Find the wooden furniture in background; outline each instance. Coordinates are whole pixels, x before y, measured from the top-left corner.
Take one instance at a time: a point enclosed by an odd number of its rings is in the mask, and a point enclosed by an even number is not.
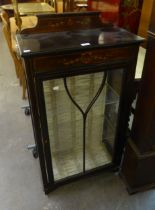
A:
[[[150,21],[151,13],[152,12],[153,0],[143,0],[143,5],[141,15],[139,26],[138,31],[138,35],[140,35],[140,36],[145,38],[147,42],[147,33]],[[145,44],[144,46],[146,46]]]
[[[28,3],[30,2],[26,3],[18,3],[18,8],[20,16],[21,15],[27,15],[44,14],[50,14],[55,12],[55,9],[52,7],[47,3],[43,2],[39,3],[38,1],[37,3],[35,2]],[[2,10],[8,11],[9,14],[13,13],[13,5],[11,4],[1,5]]]
[[[63,12],[73,12],[74,10],[74,0],[63,0]]]
[[[23,90],[22,98],[25,99],[26,97],[26,85],[24,72],[22,62],[19,56],[18,55],[15,37],[18,30],[20,33],[21,29],[34,27],[37,23],[37,17],[33,16],[29,16],[32,12],[32,14],[50,14],[55,11],[54,10],[50,5],[44,2],[40,3],[32,3],[34,2],[28,3],[18,3],[18,1],[13,3],[15,3],[15,5],[11,4],[1,6],[2,9],[1,16],[3,23],[3,30],[9,49],[14,62],[17,76],[19,79],[22,86]],[[15,17],[10,18],[9,15],[10,15],[9,11],[12,11],[12,13]],[[20,17],[22,15],[28,15],[28,16]]]
[[[11,39],[12,51],[15,53],[17,53],[17,49],[16,34],[18,29],[16,23],[14,16],[13,18],[12,16],[9,20],[10,27]],[[21,29],[22,30],[26,29],[27,28],[32,28],[36,26],[37,25],[37,21],[38,21],[36,16],[22,16],[24,17],[20,17],[22,22]]]
[[[152,7],[152,14],[150,20],[150,24],[148,32],[148,37],[146,55],[143,73],[141,81],[141,87],[139,91],[139,95],[137,101],[137,102],[131,135],[127,143],[127,146],[125,151],[124,158],[122,166],[122,170],[121,172],[123,177],[126,181],[129,192],[133,193],[139,191],[153,187],[155,187],[155,166],[154,168],[155,162],[155,92],[154,94],[155,86],[155,57],[154,59],[155,53],[155,0]]]
[[[74,3],[74,11],[78,11],[76,12],[81,11],[87,11],[88,9],[88,1],[86,0],[75,0]]]
[[[22,98],[25,99],[26,97],[26,87],[24,71],[22,64],[21,58],[17,56],[17,54],[15,50],[13,50],[12,43],[11,32],[10,28],[10,24],[9,17],[8,17],[6,12],[4,11],[1,12],[2,25],[2,29],[8,45],[9,50],[14,62],[16,73],[16,74],[19,79],[20,83],[22,86]],[[16,44],[14,41],[14,47],[16,50]]]
[[[23,3],[34,2],[44,2],[49,3],[50,0],[49,1],[47,0],[18,0],[19,3]],[[12,3],[11,0],[0,0],[0,5],[4,5]]]
[[[24,30],[17,34],[17,39],[22,59],[24,63],[27,83],[28,87],[29,99],[36,144],[38,151],[45,193],[48,193],[57,186],[94,172],[106,169],[119,167],[126,138],[126,133],[132,97],[136,63],[140,43],[142,39],[124,30],[107,25],[102,23],[97,12],[87,12],[83,13],[69,13],[49,15],[38,17],[38,25],[34,28]],[[73,100],[79,97],[78,102],[87,99],[86,108],[79,108]],[[89,92],[82,97],[84,90]],[[107,150],[111,146],[111,153]],[[89,112],[89,118],[86,117]],[[80,82],[79,86],[75,86]],[[100,98],[96,101],[99,96]]]

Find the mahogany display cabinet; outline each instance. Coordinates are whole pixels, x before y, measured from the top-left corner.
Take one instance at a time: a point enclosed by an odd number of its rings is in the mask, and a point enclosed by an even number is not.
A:
[[[141,38],[124,30],[111,25],[105,25],[100,21],[98,12],[87,12],[83,13],[76,13],[56,14],[38,17],[38,25],[34,28],[25,30],[16,36],[20,54],[24,63],[31,112],[36,144],[39,157],[45,193],[48,193],[58,186],[67,182],[92,173],[98,171],[109,168],[118,168],[120,164],[125,143],[129,115],[132,99],[135,70],[139,45],[142,41]]]

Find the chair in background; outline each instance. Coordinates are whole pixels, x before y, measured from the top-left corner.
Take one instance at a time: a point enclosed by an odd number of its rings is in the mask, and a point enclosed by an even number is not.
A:
[[[24,71],[22,64],[22,63],[21,59],[17,57],[17,55],[12,49],[11,36],[10,27],[9,18],[6,12],[4,11],[2,11],[1,13],[2,25],[3,23],[2,28],[5,38],[6,39],[9,50],[14,62],[16,73],[16,74],[19,79],[20,83],[21,86],[22,84],[22,98],[25,99],[26,99],[26,85]]]

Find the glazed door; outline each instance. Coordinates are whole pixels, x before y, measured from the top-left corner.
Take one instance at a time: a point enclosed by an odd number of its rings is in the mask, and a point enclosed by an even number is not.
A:
[[[117,127],[121,89],[122,85],[123,69],[117,69],[109,71],[87,74],[83,75],[63,77],[64,78],[54,78],[42,81],[42,89],[44,101],[44,106],[41,111],[41,115],[44,115],[44,110],[45,108],[46,122],[47,126],[43,125],[44,129],[47,134],[49,143],[51,160],[52,161],[53,181],[56,182],[72,176],[82,175],[90,171],[107,166],[111,165],[113,161],[113,153]]]

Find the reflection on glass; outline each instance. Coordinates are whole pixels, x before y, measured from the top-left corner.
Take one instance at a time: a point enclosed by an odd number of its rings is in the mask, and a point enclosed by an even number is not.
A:
[[[107,149],[105,142],[112,139],[114,142],[115,131],[118,111],[119,95],[113,88],[109,82],[113,71],[109,71],[106,82],[99,96],[91,108],[86,117],[86,124],[85,133],[86,141],[84,145],[83,128],[83,115],[73,103],[69,97],[64,86],[64,79],[56,79],[45,81],[43,82],[43,86],[45,98],[45,102],[47,118],[49,138],[50,142],[54,177],[55,181],[74,175],[85,172],[85,170],[89,170],[101,166],[105,165],[110,163],[112,158]],[[68,90],[72,97],[84,112],[87,108],[96,94],[101,85],[104,74],[102,71],[102,73],[98,73],[69,77],[66,80]]]
[[[48,129],[51,149],[54,178],[56,180],[58,180],[82,172],[83,168],[82,159],[82,117],[76,108],[69,99],[67,94],[64,88],[63,79],[54,79],[56,80],[51,80],[43,82],[44,89],[46,109],[48,125]],[[71,83],[73,86],[73,92],[74,90],[74,78],[72,78]]]

